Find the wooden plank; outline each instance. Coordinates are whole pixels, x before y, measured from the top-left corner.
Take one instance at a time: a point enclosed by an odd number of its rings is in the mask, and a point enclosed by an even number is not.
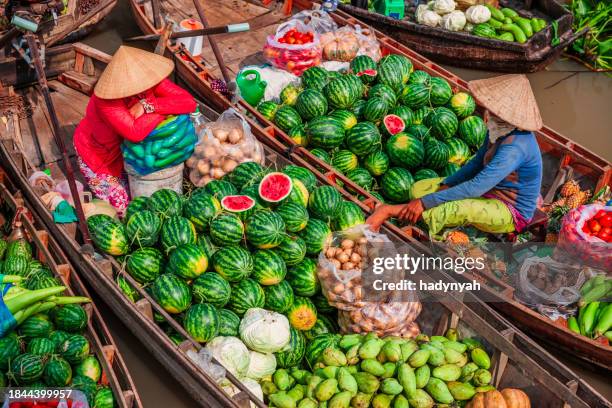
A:
[[[78,42],[73,44],[72,44],[77,53],[80,53],[90,57],[96,60],[107,63],[111,61],[111,56],[98,50],[83,43]]]
[[[94,87],[97,81],[96,77],[87,75],[76,71],[68,71],[61,74],[58,79],[60,82],[66,85],[87,95],[92,95]]]

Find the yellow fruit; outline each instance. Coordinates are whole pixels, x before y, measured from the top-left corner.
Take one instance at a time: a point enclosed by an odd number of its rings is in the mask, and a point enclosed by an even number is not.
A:
[[[586,202],[590,195],[591,194],[587,191],[578,191],[578,192],[570,196],[566,201],[566,206],[570,208],[570,209],[574,209],[582,205]]]
[[[569,197],[579,192],[580,192],[580,187],[578,183],[574,180],[568,180],[562,187],[560,193],[562,197]]]

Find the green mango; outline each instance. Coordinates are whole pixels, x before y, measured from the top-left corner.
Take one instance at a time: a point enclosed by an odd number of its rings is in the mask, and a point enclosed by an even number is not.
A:
[[[267,396],[275,393],[278,392],[278,388],[276,386],[272,381],[269,381],[265,380],[267,381],[262,381],[261,384],[262,392]]]
[[[483,393],[497,389],[492,385],[486,385],[484,386],[480,386],[475,388],[476,392],[479,393]]]
[[[322,360],[325,365],[338,367],[347,365],[347,358],[344,353],[340,350],[333,347],[328,347],[323,351],[322,356]]]
[[[315,398],[320,402],[327,401],[332,398],[334,394],[338,393],[338,383],[335,378],[331,378],[322,381],[316,388],[314,394]]]
[[[272,378],[274,383],[279,390],[284,391],[290,388],[293,379],[290,377],[288,372],[284,369],[279,369],[274,372]]]
[[[460,353],[464,353],[467,349],[467,345],[463,343],[450,340],[443,344],[445,348],[449,348],[454,350]]]
[[[342,336],[342,338],[339,342],[339,347],[343,350],[347,350],[352,348],[353,346],[361,344],[362,340],[363,340],[363,336],[359,334],[347,334]]]
[[[377,338],[373,338],[363,342],[359,350],[359,357],[362,359],[372,359],[376,358],[385,342]]]
[[[393,401],[393,408],[409,408],[409,404],[408,400],[404,395],[400,394],[395,397]]]
[[[385,369],[381,363],[374,359],[366,359],[361,362],[360,366],[362,371],[369,373],[375,376],[381,376],[385,373]]]
[[[414,398],[409,398],[408,400],[411,408],[433,408],[435,404],[434,400],[432,398],[428,393],[421,389],[417,389]]]
[[[484,349],[480,348],[476,348],[472,350],[471,351],[470,355],[473,362],[477,364],[480,368],[487,369],[489,369],[491,364],[490,359],[490,358]]]
[[[328,404],[328,408],[349,408],[352,396],[352,393],[349,391],[343,391],[336,394],[329,400]]]
[[[359,391],[368,394],[372,394],[376,392],[379,388],[380,384],[379,380],[373,375],[369,373],[365,372],[358,372],[353,375],[357,382]]]
[[[431,336],[430,338],[430,342],[435,342],[433,341],[444,343],[449,340],[446,337],[442,336]]]
[[[282,408],[296,408],[296,401],[292,398],[285,392],[282,391],[277,393],[269,395],[268,397],[270,401],[275,407]]]
[[[447,382],[447,386],[451,394],[455,400],[464,401],[471,400],[476,393],[475,388],[471,384],[467,383],[460,382],[454,381]]]
[[[321,401],[323,402],[319,402],[318,408],[327,408],[327,401]]]
[[[350,365],[352,366],[348,366],[347,368],[351,375],[353,375],[359,371],[359,366],[357,365]]]
[[[363,341],[364,342],[375,339],[379,339],[379,336],[375,333],[377,332],[369,332],[364,336]]]
[[[450,328],[446,331],[445,336],[448,340],[454,341],[458,341],[459,337],[459,334],[457,329],[455,328]]]
[[[447,386],[443,381],[434,377],[431,377],[425,389],[437,402],[448,404],[453,403],[454,399]]]
[[[463,354],[459,352],[449,348],[445,348],[443,351],[444,356],[446,363],[450,364],[454,364],[460,362],[464,359]]]
[[[308,377],[310,374],[308,371],[299,369],[293,369],[290,371],[290,375],[295,379],[298,384],[306,385],[307,383]]]
[[[414,397],[417,388],[416,383],[416,378],[415,373],[413,369],[408,363],[403,363],[398,366],[397,371],[397,377],[400,384],[403,388],[404,393],[409,399]]]
[[[415,337],[415,341],[420,344],[421,343],[425,343],[430,341],[430,340],[429,336],[423,333],[421,333]]]
[[[416,351],[409,357],[408,362],[409,363],[411,367],[416,368],[420,367],[426,364],[431,354],[430,350],[426,349],[423,349]]]
[[[413,339],[409,341],[401,344],[400,347],[402,355],[401,360],[405,362],[406,361],[407,361],[412,354],[419,349],[418,345]]]
[[[308,382],[306,390],[306,396],[313,399],[316,388],[323,380],[323,378],[315,374],[311,376]]]
[[[353,397],[358,392],[358,388],[357,383],[355,379],[351,374],[347,367],[342,367],[338,369],[337,377],[339,389],[343,391],[350,391]]]
[[[393,399],[393,396],[385,394],[378,394],[373,397],[372,402],[372,404],[371,402],[373,408],[389,408]]]
[[[446,363],[446,360],[443,351],[437,348],[432,346],[428,346],[424,345],[423,347],[428,350],[430,351],[430,355],[427,361],[427,363],[433,366],[440,366]]]
[[[473,362],[469,362],[464,366],[462,368],[461,376],[459,380],[463,382],[467,382],[471,381],[474,376],[474,373],[478,370],[478,366],[474,363]]]
[[[383,346],[381,351],[385,356],[387,361],[392,362],[399,362],[402,357],[402,352],[400,344],[398,342],[391,340],[387,340]]]
[[[440,350],[443,350],[444,348],[444,343],[438,340],[432,340],[428,343],[427,343],[428,345],[436,348]]]
[[[303,386],[299,384],[296,384],[291,390],[287,391],[287,395],[288,395],[296,401],[296,403],[303,399],[305,391]]]
[[[431,375],[431,370],[429,366],[428,365],[424,365],[414,370],[416,371],[415,372],[416,388],[424,388],[427,384]]]
[[[462,353],[461,356],[460,360],[454,363],[456,365],[461,368],[462,367],[466,365],[469,361],[469,359],[467,355],[467,353]]]
[[[356,344],[347,350],[346,354],[347,362],[348,365],[353,365],[358,364],[360,360],[358,352],[361,344]]]
[[[385,378],[390,378],[394,376],[395,374],[397,363],[388,362],[383,364],[383,367],[385,371],[380,377],[384,379]]]
[[[383,364],[388,361],[387,360],[386,356],[382,350],[381,348],[381,350],[377,356],[376,355],[376,359],[379,363]]]
[[[461,368],[453,364],[446,364],[441,366],[433,368],[432,375],[434,377],[440,379],[444,381],[455,381],[460,378],[461,374]]]
[[[303,399],[298,403],[297,408],[318,408],[318,403],[316,400],[307,397]]]
[[[465,344],[468,348],[469,351],[471,351],[477,348],[482,348],[483,346],[479,341],[471,338],[466,338],[461,340],[461,342]]]
[[[322,369],[321,368],[322,377],[325,379],[331,379],[336,377],[339,367],[332,366],[328,366]]]
[[[478,369],[474,374],[472,381],[476,386],[485,386],[491,383],[492,377],[490,371],[483,369]]]
[[[380,390],[385,394],[392,395],[397,395],[401,393],[403,389],[403,388],[398,381],[394,378],[387,378],[382,381]]]
[[[350,406],[353,408],[367,408],[370,406],[370,402],[372,398],[372,394],[362,393],[364,392],[358,392],[351,400]]]

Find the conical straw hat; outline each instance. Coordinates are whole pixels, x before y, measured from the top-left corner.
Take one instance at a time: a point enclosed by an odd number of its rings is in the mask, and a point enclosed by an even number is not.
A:
[[[155,86],[159,83],[171,73],[174,67],[174,63],[169,59],[159,55],[150,52],[135,48],[126,46],[121,46],[115,54],[110,62],[100,77],[94,89],[94,94],[98,97],[104,99],[117,99],[135,95]]]
[[[530,85],[528,78],[524,75],[513,74],[511,75],[504,75],[486,79],[470,81],[468,85],[470,90],[476,99],[486,108],[496,116],[522,130],[533,131],[539,130],[543,125],[539,109]]]

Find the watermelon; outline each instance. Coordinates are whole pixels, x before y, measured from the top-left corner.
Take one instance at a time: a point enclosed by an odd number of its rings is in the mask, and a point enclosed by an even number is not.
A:
[[[308,189],[304,185],[301,181],[297,179],[293,179],[292,182],[293,186],[289,195],[284,202],[289,202],[298,204],[305,207],[308,205],[309,193]]]
[[[59,352],[66,361],[72,365],[80,364],[89,354],[90,349],[90,345],[87,339],[83,336],[79,334],[76,334],[69,337],[61,344],[59,348]]]
[[[176,314],[183,312],[188,308],[192,300],[192,295],[189,286],[179,278],[171,274],[166,273],[159,276],[153,283],[151,287],[151,295],[161,307],[169,313]]]
[[[306,228],[299,232],[299,236],[306,242],[307,254],[317,256],[326,246],[331,238],[332,233],[327,223],[318,219],[311,218],[308,222]]]
[[[287,134],[293,142],[304,147],[307,147],[309,143],[309,138],[304,125],[300,124],[290,129]]]
[[[450,151],[447,145],[443,142],[431,137],[424,138],[425,156],[424,163],[426,167],[436,170],[440,169],[445,166],[449,159]]]
[[[401,73],[402,77],[402,82],[405,83],[408,81],[410,76],[414,69],[412,62],[406,57],[402,55],[398,54],[389,54],[379,60],[379,64],[384,64],[388,63],[396,65]]]
[[[286,105],[295,105],[297,98],[301,91],[301,88],[293,84],[289,84],[282,89],[279,95],[281,102]]]
[[[329,73],[325,69],[318,66],[314,66],[307,69],[303,72],[301,77],[302,85],[306,88],[314,89],[319,91],[323,89],[329,80]]]
[[[225,180],[212,180],[208,182],[202,191],[207,193],[213,196],[219,200],[228,195],[236,195],[238,192],[237,188],[231,183]]]
[[[44,371],[45,361],[43,356],[27,353],[19,355],[11,361],[10,365],[9,376],[16,385],[21,386],[35,382],[42,377]]]
[[[98,360],[94,355],[89,355],[91,356],[86,357],[82,362],[75,367],[75,375],[79,375],[88,377],[97,383],[100,379],[102,374],[102,370],[100,364]]]
[[[358,167],[359,163],[358,158],[354,153],[348,150],[339,150],[333,154],[331,162],[332,166],[342,173],[346,173]]]
[[[88,401],[94,401],[95,396],[98,391],[98,384],[89,377],[79,375],[75,375],[72,380],[70,388],[79,390],[79,391],[83,392],[86,397]]]
[[[410,169],[415,169],[422,163],[424,156],[424,148],[422,143],[418,138],[405,133],[399,133],[389,138],[386,144],[386,151],[392,164]]]
[[[424,140],[424,138],[430,134],[430,129],[424,125],[416,124],[417,125],[412,125],[408,126],[405,130],[405,133],[418,139],[422,141]]]
[[[87,218],[87,224],[92,240],[97,248],[106,253],[115,256],[124,255],[129,251],[128,239],[123,225],[109,216],[104,214],[97,214]],[[6,259],[4,267],[4,273],[9,274],[10,270],[6,270],[9,259],[9,254],[10,244],[7,250]]]
[[[376,126],[370,122],[360,122],[347,132],[345,143],[349,149],[358,156],[361,157],[373,152],[376,148],[380,146],[381,140],[381,135]]]
[[[260,103],[257,107],[257,111],[265,118],[270,121],[273,121],[275,116],[276,112],[280,106],[280,105],[272,101],[265,101]]]
[[[13,331],[4,337],[0,338],[0,372],[6,371],[9,366],[10,361],[11,361],[20,354],[20,342],[18,337]]]
[[[28,261],[32,259],[32,249],[29,243],[24,239],[18,239],[7,243],[5,254],[6,259],[13,257],[20,256],[28,259]]]
[[[452,175],[458,171],[461,167],[461,166],[455,163],[448,162],[441,170],[441,175],[445,177],[448,177]]]
[[[365,217],[363,212],[361,208],[355,203],[347,201],[344,201],[341,206],[337,216],[334,222],[334,229],[338,231],[343,231],[365,223]]]
[[[415,171],[414,178],[415,182],[418,181],[431,178],[437,178],[439,177],[437,173],[433,170],[425,168],[421,169],[419,169],[416,173]]]
[[[48,387],[55,387],[62,388],[69,385],[72,379],[72,368],[68,362],[59,356],[53,356],[45,365],[42,378],[45,383]]]
[[[279,245],[283,238],[285,233],[285,225],[282,217],[276,213],[266,210],[261,210],[256,212],[247,220],[246,227],[246,237],[249,243],[260,249],[266,249],[273,248]]]
[[[226,309],[218,309],[219,323],[219,330],[218,332],[219,336],[233,336],[235,337],[239,335],[240,318],[237,314],[230,310]]]
[[[191,287],[194,302],[199,303],[209,303],[216,307],[220,308],[226,305],[229,299],[231,291],[230,284],[219,274],[215,272],[206,272],[198,277],[192,282]]]
[[[291,268],[287,272],[286,280],[292,287],[294,294],[301,296],[305,296],[309,297],[318,293],[321,289],[319,281],[317,277],[317,263],[313,260],[309,258],[305,258],[304,260]]]
[[[338,77],[339,78],[347,79],[346,80],[350,87],[352,92],[356,95],[355,100],[359,99],[365,96],[366,88],[358,76],[348,73],[344,75],[339,74]]]
[[[124,218],[124,221],[127,222],[130,220],[131,216],[137,213],[148,209],[148,197],[143,196],[139,196],[132,199],[128,205],[126,211]]]
[[[323,162],[329,164],[331,164],[331,156],[326,151],[321,148],[315,148],[311,150],[310,151],[310,152],[314,157]]]
[[[176,191],[169,189],[161,189],[154,192],[150,197],[147,204],[149,209],[150,210],[159,214],[163,218],[168,217],[172,217],[181,215],[183,202],[181,196]]]
[[[454,135],[458,128],[459,124],[457,117],[451,110],[445,107],[439,107],[434,109],[434,111],[428,115],[427,119],[426,119],[431,127],[432,134],[439,139],[444,140],[450,139]]]
[[[317,319],[317,311],[314,305],[310,299],[306,297],[296,295],[292,305],[286,313],[288,319],[291,326],[297,330],[308,330],[313,327]]]
[[[49,356],[55,352],[55,345],[53,341],[47,338],[41,337],[37,338],[33,338],[28,344],[27,347],[26,352],[31,354],[43,356]]]
[[[44,277],[33,279],[30,276],[26,284],[27,289],[34,290],[43,289],[62,285],[61,281],[57,278],[53,277]]]
[[[277,172],[272,172],[265,176],[261,181],[258,188],[258,195],[264,200],[271,203],[276,203],[281,201],[288,197],[291,192],[293,185],[291,177],[283,173]]]
[[[265,295],[261,286],[254,280],[249,278],[245,278],[232,286],[230,299],[227,307],[241,317],[249,308],[263,308],[265,303]]]
[[[214,244],[221,246],[227,246],[239,244],[242,241],[245,229],[243,223],[237,215],[226,213],[222,213],[210,222],[210,236]]]
[[[475,150],[480,148],[486,139],[488,130],[486,125],[480,117],[476,116],[468,116],[459,123],[459,137],[471,148]]]
[[[138,282],[142,284],[146,284],[155,280],[160,274],[164,266],[164,258],[161,252],[155,248],[144,247],[135,251],[127,258],[126,267],[127,272]]]
[[[283,105],[277,110],[274,118],[274,122],[279,128],[285,132],[288,132],[292,128],[302,123],[302,119],[300,115],[296,109],[291,106]]]
[[[353,112],[347,110],[339,109],[332,112],[329,116],[338,120],[342,124],[345,131],[350,129],[358,123],[357,118]]]
[[[430,93],[429,89],[427,85],[416,83],[405,85],[402,91],[400,97],[402,104],[414,110],[429,104],[429,97]]]
[[[475,100],[470,94],[463,92],[458,92],[452,96],[448,104],[449,108],[454,112],[456,116],[460,119],[464,118],[473,114],[475,110],[476,106]]]
[[[281,256],[273,250],[259,250],[254,253],[253,258],[253,271],[251,277],[263,286],[273,285],[277,284],[284,279],[287,272],[286,264]]]
[[[288,175],[293,179],[297,179],[302,182],[309,192],[316,186],[317,180],[315,176],[311,171],[306,168],[300,166],[292,165],[286,165],[282,171],[284,173]]]
[[[328,103],[323,93],[315,89],[307,89],[300,93],[295,104],[295,108],[303,120],[306,121],[325,115],[328,109]]]
[[[327,221],[333,219],[336,215],[340,207],[342,201],[342,197],[336,188],[332,186],[320,186],[315,188],[310,196],[308,206],[309,212],[315,217]]]
[[[376,71],[377,65],[375,61],[370,57],[366,55],[361,55],[354,58],[350,63],[350,67],[351,71],[359,77],[364,84],[369,84],[375,81],[377,73],[373,73],[372,71]]]
[[[338,346],[341,336],[337,334],[326,333],[315,336],[309,343],[308,341],[305,352],[305,358],[309,366],[313,369],[323,351],[329,347],[338,348]]]
[[[196,243],[196,231],[192,222],[182,216],[177,216],[170,217],[163,223],[160,236],[160,240],[162,247],[167,253],[178,246],[186,244],[192,244]]]
[[[419,125],[423,124],[424,120],[429,114],[429,113],[434,109],[428,106],[424,106],[414,110],[413,121],[413,125]]]
[[[300,237],[288,235],[284,237],[279,246],[273,249],[283,260],[288,267],[295,265],[302,261],[306,255],[306,244]]]
[[[228,181],[234,185],[239,190],[249,186],[259,183],[265,174],[265,170],[259,163],[252,161],[245,161],[236,166],[227,176]]]
[[[397,102],[397,96],[393,89],[386,85],[380,83],[375,85],[368,90],[368,96],[370,99],[375,98],[379,98],[383,100],[386,104],[388,108],[394,108]]]
[[[361,89],[356,89],[355,85],[351,79],[349,79],[347,75],[331,80],[323,89],[323,93],[327,99],[330,106],[336,109],[343,109],[350,108],[353,104],[361,95]],[[362,81],[358,79],[360,86]]]
[[[381,150],[376,150],[365,157],[364,162],[364,167],[369,171],[371,175],[376,177],[382,175],[386,172],[389,167],[389,158],[386,153]]]
[[[449,162],[456,164],[460,166],[464,164],[468,159],[470,155],[470,150],[468,145],[462,140],[458,138],[452,138],[445,141],[445,142],[449,148],[450,153],[449,158]]]
[[[256,205],[256,201],[252,198],[247,195],[230,195],[232,196],[227,196],[222,199],[221,204],[224,210],[229,212],[236,213],[242,213],[251,209]]]
[[[312,299],[311,300],[316,307],[319,313],[334,313],[338,310],[337,309],[331,305],[330,305],[328,301],[322,293],[320,293],[310,298]]]
[[[286,230],[290,232],[296,232],[300,231],[304,229],[309,219],[309,215],[307,209],[303,206],[297,203],[291,202],[285,202],[277,208],[275,212],[280,215],[283,220],[285,224]]]
[[[420,84],[429,85],[429,84],[431,77],[427,72],[420,70],[415,70],[410,76],[409,80],[408,81],[409,84]]]
[[[157,242],[162,224],[158,215],[151,211],[147,210],[143,210],[135,214],[126,222],[126,234],[130,245],[140,247],[154,246]]]
[[[388,114],[383,119],[383,128],[386,134],[391,135],[395,135],[403,131],[406,127],[404,122],[402,118],[398,116],[393,114]],[[409,112],[408,108],[404,108]]]
[[[219,250],[217,246],[213,244],[209,236],[205,235],[200,235],[197,239],[197,245],[199,245],[205,252],[209,261],[213,258],[212,257],[217,250]],[[211,270],[212,264],[209,262],[209,270]]]
[[[389,114],[397,116],[402,120],[404,127],[408,126],[412,124],[414,119],[414,115],[413,111],[409,108],[403,105],[398,105],[389,111]],[[387,128],[387,131],[391,134],[395,134],[391,133],[391,129]]]
[[[449,102],[453,94],[452,89],[449,84],[446,80],[440,77],[431,77],[429,84],[429,98],[432,105],[436,106],[440,106],[444,105]]]
[[[12,256],[6,258],[2,266],[2,273],[8,275],[16,275],[25,277],[28,275],[29,265],[29,259],[24,256]]]
[[[358,168],[352,170],[347,173],[346,176],[357,185],[363,189],[367,191],[371,190],[373,186],[374,179],[368,170],[359,166]],[[352,192],[355,193],[354,189],[348,186],[347,185],[347,189]]]
[[[206,303],[198,303],[191,306],[186,312],[183,321],[183,326],[188,334],[195,340],[202,343],[206,342],[217,336],[218,334],[220,323],[217,310],[213,305]]]
[[[353,105],[351,109],[353,113],[358,119],[358,120],[362,118],[363,109],[367,101],[363,99],[358,99]]]
[[[133,303],[134,303],[140,299],[140,295],[137,291],[128,281],[125,277],[121,275],[117,275],[115,280],[119,288],[128,299]]]
[[[56,354],[59,350],[61,345],[67,338],[71,336],[69,333],[59,330],[55,330],[50,334],[48,338],[54,343]]]
[[[26,338],[45,337],[49,336],[53,328],[48,316],[43,314],[36,314],[31,316],[26,319],[20,324],[18,329],[19,335]]]
[[[265,308],[279,313],[283,313],[287,312],[293,303],[294,297],[294,293],[292,288],[288,281],[284,280],[277,284],[263,287],[265,295]]]
[[[98,408],[112,408],[116,406],[114,398],[112,391],[109,387],[102,387],[97,390],[93,399],[93,407]]]
[[[241,246],[229,246],[220,249],[213,254],[212,263],[215,271],[225,279],[230,282],[237,282],[249,276],[253,270],[253,261],[250,252]]]
[[[414,182],[412,175],[408,170],[398,167],[391,167],[383,176],[381,182],[382,192],[385,197],[394,202],[401,203],[407,202],[410,198],[410,192],[412,185]]]
[[[330,333],[334,333],[338,332],[338,328],[336,323],[326,315],[318,314],[316,322],[312,329],[303,332],[304,337],[309,341],[313,339],[317,336],[323,334]]]
[[[281,351],[275,353],[277,367],[282,368],[291,369],[289,368],[299,367],[305,353],[306,342],[301,332],[290,326],[290,336],[289,345]]]
[[[378,124],[384,117],[387,113],[389,107],[383,99],[379,97],[370,97],[363,108],[362,115],[365,120]]]
[[[195,244],[185,244],[175,248],[170,252],[166,269],[166,272],[171,273],[185,280],[191,280],[196,278],[205,272],[208,267],[208,259],[204,250],[199,246]]]
[[[78,304],[69,304],[62,306],[57,306],[54,310],[53,319],[56,329],[71,333],[77,333],[82,331],[87,327],[88,317],[84,308]]]
[[[392,61],[388,60],[381,60],[378,64],[377,72],[378,76],[378,82],[388,86],[396,92],[400,90],[404,82],[402,70],[400,66]],[[408,79],[406,76],[406,81]]]
[[[318,147],[325,149],[329,149],[337,147],[343,142],[345,134],[344,128],[341,122],[334,118],[322,116],[312,119],[307,125],[306,130],[308,134],[311,146]]]

